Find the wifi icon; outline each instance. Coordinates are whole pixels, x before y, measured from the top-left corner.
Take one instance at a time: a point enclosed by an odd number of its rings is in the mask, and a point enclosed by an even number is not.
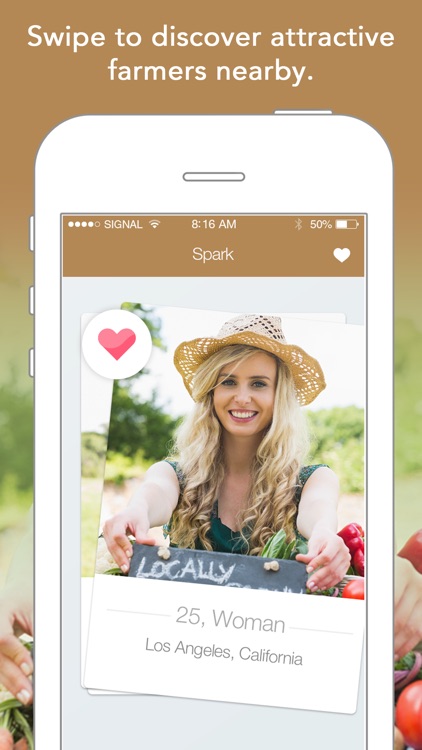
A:
[[[156,229],[160,224],[161,222],[157,220],[152,220],[148,222],[152,227],[152,228]]]

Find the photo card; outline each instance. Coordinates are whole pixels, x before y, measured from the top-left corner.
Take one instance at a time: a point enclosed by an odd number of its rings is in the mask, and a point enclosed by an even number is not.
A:
[[[115,381],[96,374],[103,386],[97,390],[111,406],[108,426],[102,422],[107,442],[95,579],[93,589],[84,685],[92,690],[149,693],[345,713],[355,713],[361,666],[365,602],[341,596],[346,584],[356,576],[336,534],[347,521],[364,525],[364,449],[365,349],[363,328],[312,316],[288,316],[278,313],[237,314],[126,303],[121,308],[143,322],[151,335],[152,354],[138,373]],[[83,390],[83,424],[91,426],[106,409]],[[115,329],[117,345],[131,337]],[[100,338],[91,334],[91,347],[102,346]],[[342,654],[342,659],[326,659],[327,651]],[[341,498],[336,508],[338,480]],[[332,560],[342,558],[337,571]],[[120,356],[123,361],[130,346]]]

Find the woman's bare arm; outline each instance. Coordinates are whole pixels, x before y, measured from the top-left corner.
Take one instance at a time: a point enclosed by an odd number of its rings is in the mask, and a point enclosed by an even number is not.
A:
[[[162,461],[149,468],[139,489],[132,497],[128,507],[104,523],[103,534],[108,548],[112,556],[123,572],[127,572],[132,554],[132,546],[127,536],[128,533],[132,534],[138,543],[149,544],[154,543],[148,534],[150,528],[168,523],[177,504],[180,491],[179,484],[175,471],[169,463]]]
[[[302,492],[297,520],[297,526],[300,533],[308,539],[308,555],[297,555],[296,559],[301,562],[307,563],[307,571],[311,573],[316,572],[310,578],[307,585],[310,590],[325,589],[338,583],[344,576],[350,564],[350,555],[342,539],[337,536],[337,508],[339,493],[339,484],[337,476],[327,467],[319,467],[307,481]]]
[[[337,508],[339,496],[339,482],[337,476],[332,470],[327,467],[321,467],[316,469],[306,482],[302,491],[297,519],[297,527],[301,534],[309,539],[316,525],[321,524],[337,533]]]

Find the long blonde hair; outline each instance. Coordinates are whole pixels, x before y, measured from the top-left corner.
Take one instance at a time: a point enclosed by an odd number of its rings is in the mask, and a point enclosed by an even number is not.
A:
[[[192,412],[183,422],[175,435],[174,457],[178,462],[183,479],[180,499],[171,520],[171,541],[182,547],[194,548],[198,539],[204,549],[211,551],[212,547],[207,535],[211,525],[211,515],[225,472],[221,425],[214,412],[213,395],[221,369],[230,365],[232,373],[242,361],[262,350],[250,346],[234,345],[222,349],[207,359],[196,371],[192,394],[196,403]],[[308,447],[308,439],[304,417],[296,398],[292,375],[286,364],[272,354],[267,354],[276,361],[277,371],[273,416],[257,450],[251,469],[252,480],[246,508],[239,515],[239,523],[248,554],[258,555],[269,538],[282,527],[289,540],[293,539],[296,513],[295,493],[298,486],[298,474]]]

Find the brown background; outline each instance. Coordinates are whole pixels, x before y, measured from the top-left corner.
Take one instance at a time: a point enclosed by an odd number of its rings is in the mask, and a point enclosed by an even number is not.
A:
[[[1,219],[0,299],[2,323],[0,380],[9,376],[11,364],[15,362],[18,378],[27,389],[27,351],[32,339],[32,324],[27,314],[27,288],[32,279],[32,259],[27,250],[27,217],[33,210],[33,166],[38,144],[55,125],[67,118],[86,113],[268,113],[277,108],[322,108],[362,118],[379,130],[390,146],[395,161],[396,209],[396,314],[419,321],[421,256],[419,251],[422,232],[420,201],[421,158],[420,135],[420,19],[415,16],[417,5],[413,0],[387,5],[364,2],[344,3],[328,0],[322,3],[302,2],[289,5],[272,2],[245,3],[216,0],[208,4],[195,2],[116,3],[109,7],[102,3],[77,0],[65,5],[42,0],[36,4],[14,4],[7,7],[7,15],[2,24],[2,34]],[[303,27],[308,30],[332,32],[360,26],[369,31],[393,31],[396,45],[388,48],[273,48],[265,41],[272,31]],[[258,48],[153,48],[147,40],[163,23],[174,24],[178,30],[263,31]],[[202,82],[109,82],[107,66],[111,57],[118,57],[120,64],[207,65],[209,78]],[[216,65],[273,64],[276,57],[286,65],[306,66],[313,79],[293,89],[288,82],[215,82],[212,72]],[[66,48],[28,47],[27,26],[38,23],[47,31],[62,31],[68,23],[73,29],[104,32],[108,40],[107,47],[83,49],[77,54]],[[142,32],[145,41],[140,48],[115,48],[113,32],[118,27]]]
[[[26,217],[33,211],[33,164],[38,144],[50,129],[64,119],[83,113],[270,112],[276,108],[326,108],[365,119],[380,131],[389,144],[395,160],[396,194],[396,249],[397,313],[417,316],[419,299],[420,191],[420,109],[418,69],[419,26],[414,15],[416,5],[408,0],[392,7],[357,2],[350,4],[304,2],[291,8],[267,2],[250,4],[216,1],[206,5],[190,1],[179,4],[158,2],[144,7],[133,1],[107,9],[104,4],[76,1],[64,8],[45,1],[29,7],[16,4],[9,8],[2,41],[3,111],[2,125],[1,276],[1,312],[13,310],[13,321],[2,327],[3,369],[9,360],[16,360],[22,373],[26,367],[26,348],[31,344],[30,323],[26,318],[26,286],[32,279],[32,262],[26,251],[27,239]],[[154,48],[147,39],[166,22],[182,30],[260,30],[267,39],[272,31],[293,28],[334,31],[362,25],[369,31],[393,31],[396,45],[389,48],[273,48],[262,40],[257,48]],[[272,64],[276,57],[289,65],[307,65],[314,78],[293,89],[288,82],[215,82],[211,73],[216,64]],[[113,55],[123,64],[207,65],[210,79],[202,82],[109,82],[107,66]],[[74,30],[103,31],[109,43],[103,48],[85,48],[75,54],[67,48],[28,47],[27,27],[37,23],[47,31],[62,31],[68,23]],[[132,49],[115,47],[113,32],[117,27],[141,31],[144,41],[141,47]]]
[[[200,227],[192,229],[192,217],[163,215],[128,217],[85,215],[82,219],[101,225],[92,227],[69,227],[68,222],[80,220],[80,216],[67,215],[63,220],[63,275],[72,277],[83,276],[97,277],[99,265],[103,276],[202,276],[206,277],[243,276],[292,276],[356,277],[364,275],[364,253],[365,219],[360,215],[357,229],[350,230],[335,230],[335,217],[326,217],[332,228],[310,229],[310,221],[321,217],[303,216],[301,231],[296,231],[294,217],[262,216],[231,216],[224,219],[236,220],[236,229],[219,228],[218,224],[223,217],[214,217],[216,225],[213,229]],[[132,218],[136,228],[105,228],[106,219],[124,219]],[[342,263],[333,256],[334,249],[347,245],[351,255]],[[193,255],[194,247],[208,253],[206,262]],[[161,219],[159,227],[151,228],[147,221],[152,218]],[[171,248],[171,252],[167,253],[163,264],[163,248]],[[289,253],[279,252],[288,246]],[[256,247],[260,247],[258,264]],[[231,257],[225,259],[226,248]]]

